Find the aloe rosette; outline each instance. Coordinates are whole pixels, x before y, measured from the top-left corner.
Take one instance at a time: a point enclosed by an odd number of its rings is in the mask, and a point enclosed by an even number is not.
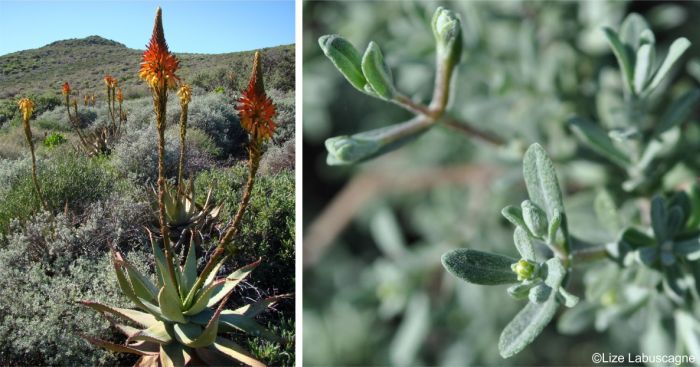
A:
[[[179,238],[186,230],[199,231],[203,231],[216,221],[223,207],[223,203],[215,206],[211,198],[212,193],[211,188],[208,192],[204,204],[197,203],[194,199],[195,193],[193,184],[191,180],[189,185],[183,185],[186,189],[182,190],[175,186],[166,183],[163,202],[165,210],[166,225],[170,231],[169,235],[173,238]],[[157,215],[158,206],[158,192],[154,189],[154,196],[153,205]]]
[[[124,294],[133,302],[135,308],[119,308],[89,301],[79,302],[105,315],[119,331],[128,336],[124,344],[118,344],[88,336],[82,335],[89,342],[112,351],[141,355],[135,366],[229,365],[237,361],[252,366],[265,366],[241,346],[221,334],[229,332],[243,332],[275,341],[280,341],[277,336],[253,319],[286,295],[273,296],[232,310],[224,308],[235,287],[249,275],[259,264],[260,260],[234,271],[226,277],[216,278],[221,263],[204,279],[200,279],[204,274],[198,274],[196,268],[197,260],[192,243],[182,266],[175,266],[175,283],[167,273],[166,259],[152,235],[151,242],[156,264],[156,283],[139,271],[116,250],[112,250],[113,262],[119,286]],[[128,324],[118,323],[117,319],[128,322]]]

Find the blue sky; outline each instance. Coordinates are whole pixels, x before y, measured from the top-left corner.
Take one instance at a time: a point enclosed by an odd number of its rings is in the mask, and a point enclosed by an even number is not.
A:
[[[0,0],[0,55],[26,49],[37,48],[57,40],[97,35],[123,43],[129,48],[144,49],[150,37],[156,6],[162,6],[165,36],[171,50],[175,52],[214,53],[234,52],[294,43],[294,0],[276,1],[145,1],[16,1]]]

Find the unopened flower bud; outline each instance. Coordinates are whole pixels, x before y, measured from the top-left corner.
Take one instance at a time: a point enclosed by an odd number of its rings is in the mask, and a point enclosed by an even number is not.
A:
[[[515,263],[510,268],[516,273],[518,281],[528,280],[533,279],[536,275],[538,268],[537,264],[536,264],[524,259],[522,259]]]
[[[461,21],[458,15],[454,12],[440,6],[435,12],[431,24],[436,41],[438,54],[441,59],[447,59],[452,66],[456,65],[460,59],[462,51],[462,38]]]

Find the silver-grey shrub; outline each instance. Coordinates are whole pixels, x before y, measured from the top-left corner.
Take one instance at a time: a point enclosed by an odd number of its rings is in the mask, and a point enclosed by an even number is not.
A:
[[[106,242],[93,240],[95,234],[105,231],[104,223],[93,218],[76,227],[70,219],[61,214],[56,215],[55,220],[46,212],[33,216],[23,227],[15,223],[14,231],[0,248],[0,268],[4,269],[0,281],[0,365],[63,365],[68,366],[118,364],[123,363],[116,354],[92,347],[78,336],[79,332],[111,339],[115,336],[109,324],[91,310],[80,306],[76,301],[88,299],[120,306],[129,305],[117,288]],[[127,257],[141,269],[147,269],[147,254],[139,248],[128,252]]]
[[[276,174],[283,170],[294,170],[295,166],[295,139],[293,134],[291,138],[280,145],[274,145],[270,146],[263,156],[260,163],[260,169],[263,174]]]
[[[239,150],[245,139],[245,135],[240,125],[235,106],[235,100],[222,94],[211,93],[203,95],[194,95],[189,105],[188,118],[188,128],[196,128],[208,134],[222,151],[227,154]],[[128,125],[130,129],[143,129],[154,124],[154,115],[152,102],[150,98],[143,98],[126,102],[125,107],[128,114]],[[172,107],[168,109],[166,119],[168,126],[177,126],[179,122],[180,112],[176,97],[173,93],[170,97],[170,103]]]
[[[155,126],[151,124],[142,129],[130,130],[123,136],[112,152],[112,163],[118,172],[139,182],[149,182],[154,183],[157,178],[157,138]],[[186,175],[194,174],[215,164],[215,156],[220,155],[220,149],[209,135],[195,128],[190,128],[188,132],[186,162]],[[179,153],[179,134],[177,126],[173,125],[166,132],[165,157],[166,176],[173,178],[176,174]]]

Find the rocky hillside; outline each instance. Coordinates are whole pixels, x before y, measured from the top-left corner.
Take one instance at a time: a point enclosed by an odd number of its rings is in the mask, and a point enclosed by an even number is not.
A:
[[[103,93],[102,77],[109,74],[119,79],[126,98],[131,98],[146,95],[146,85],[139,80],[137,74],[139,67],[142,51],[129,48],[120,43],[97,36],[91,36],[86,38],[57,41],[37,49],[26,50],[0,56],[0,100],[14,99],[22,95],[40,95],[46,93],[60,93],[60,87],[64,81],[69,81],[74,89],[82,93]],[[224,88],[239,89],[243,87],[249,75],[253,49],[252,51],[220,54],[199,54],[181,53],[177,54],[181,61],[181,77],[190,83],[205,89]],[[264,49],[264,60],[263,64],[269,88],[289,90],[294,88],[294,45],[283,45]]]

